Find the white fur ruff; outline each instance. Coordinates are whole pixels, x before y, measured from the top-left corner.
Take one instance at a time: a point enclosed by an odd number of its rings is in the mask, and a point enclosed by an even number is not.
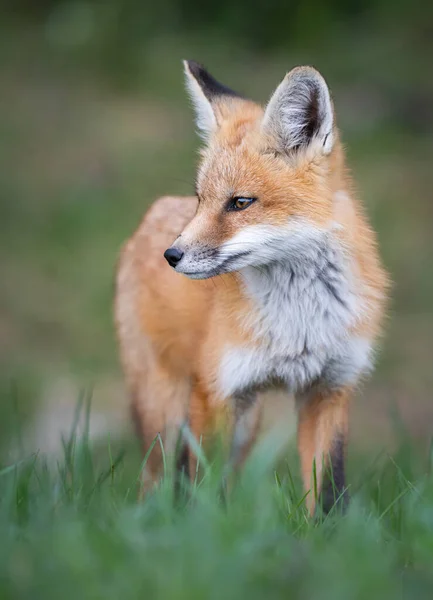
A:
[[[248,248],[253,237],[263,243],[262,255],[267,251],[279,259],[260,267],[248,266],[240,270],[246,295],[252,299],[257,309],[253,314],[244,318],[241,325],[253,333],[257,346],[227,347],[221,359],[218,381],[219,393],[226,398],[248,389],[279,381],[295,394],[318,382],[334,387],[355,384],[361,375],[371,368],[372,348],[369,340],[350,333],[366,312],[361,290],[357,289],[351,267],[351,261],[337,240],[332,230],[322,231],[304,223],[299,222],[291,227],[290,235],[274,237],[271,245],[269,235],[258,235],[260,226],[240,234],[236,248],[242,247],[242,238]]]

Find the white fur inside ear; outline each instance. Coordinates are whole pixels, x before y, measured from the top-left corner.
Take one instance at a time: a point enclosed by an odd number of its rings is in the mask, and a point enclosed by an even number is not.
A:
[[[329,90],[324,79],[315,69],[308,67],[301,67],[294,70],[288,74],[278,87],[268,103],[263,120],[263,127],[276,141],[279,146],[278,150],[287,151],[302,146],[306,146],[314,141],[318,141],[324,154],[329,154],[333,146],[333,110]]]
[[[215,129],[217,124],[215,115],[210,102],[209,102],[196,79],[192,74],[189,68],[187,61],[184,61],[184,67],[186,78],[186,86],[195,109],[196,113],[196,124],[203,138],[207,138],[211,132]]]

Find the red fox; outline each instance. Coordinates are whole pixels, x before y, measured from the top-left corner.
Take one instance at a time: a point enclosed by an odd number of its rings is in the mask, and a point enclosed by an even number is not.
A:
[[[308,511],[314,513],[317,495],[321,493],[325,511],[346,491],[344,469],[349,402],[357,383],[372,367],[375,345],[382,326],[388,282],[378,254],[375,237],[353,192],[336,123],[329,89],[323,77],[312,67],[297,67],[285,76],[265,108],[241,96],[217,81],[198,63],[185,60],[186,81],[197,116],[197,126],[204,139],[194,197],[162,197],[151,206],[134,235],[124,245],[118,268],[115,315],[121,359],[136,421],[145,451],[159,432],[168,451],[173,451],[181,427],[186,421],[196,439],[206,439],[223,419],[231,440],[230,460],[241,465],[255,440],[262,416],[257,393],[277,386],[295,395],[298,417],[298,446],[303,482],[307,496]],[[163,459],[157,444],[147,463],[145,488],[159,480]],[[194,452],[189,451],[189,470],[195,468]]]

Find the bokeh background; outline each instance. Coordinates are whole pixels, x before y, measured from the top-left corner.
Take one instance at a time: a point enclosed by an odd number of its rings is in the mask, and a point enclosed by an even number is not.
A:
[[[433,433],[433,73],[433,6],[432,2],[384,0],[251,0],[246,3],[224,0],[205,3],[198,0],[4,0],[0,4],[0,422],[1,462],[8,463],[18,437],[25,450],[56,450],[62,429],[69,429],[77,400],[83,392],[93,391],[91,430],[95,438],[122,434],[128,426],[127,405],[117,360],[112,318],[113,274],[120,245],[133,231],[150,202],[161,194],[192,194],[198,144],[192,114],[184,88],[181,59],[192,58],[204,63],[219,80],[264,103],[287,71],[297,64],[313,64],[325,75],[333,92],[338,120],[358,187],[379,236],[383,258],[394,282],[389,317],[374,378],[359,392],[352,416],[354,440],[376,446],[391,443],[394,424],[401,421],[409,432],[423,441]]]

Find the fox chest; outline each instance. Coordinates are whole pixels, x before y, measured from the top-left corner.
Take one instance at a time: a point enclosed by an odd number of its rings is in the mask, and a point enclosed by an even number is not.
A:
[[[324,265],[313,265],[302,272],[295,272],[282,266],[269,272],[256,272],[252,269],[244,274],[245,293],[252,299],[256,309],[252,314],[241,318],[240,325],[250,331],[252,343],[241,346],[226,346],[220,358],[217,380],[220,394],[226,397],[233,396],[251,388],[263,388],[277,384],[282,385],[292,392],[302,391],[318,381],[334,386],[350,385],[369,367],[371,351],[369,341],[361,336],[351,333],[362,309],[362,303],[353,289],[347,276],[335,262],[327,260]]]

